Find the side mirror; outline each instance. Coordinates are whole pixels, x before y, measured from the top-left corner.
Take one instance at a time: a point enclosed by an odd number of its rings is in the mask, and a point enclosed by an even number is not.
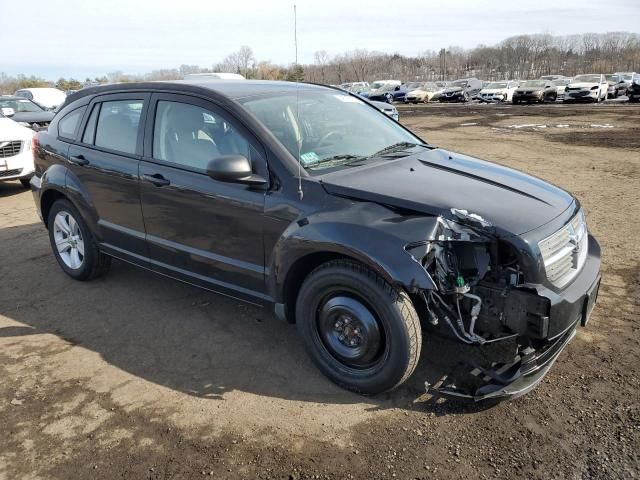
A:
[[[210,161],[207,166],[207,175],[216,180],[224,182],[235,183],[242,183],[250,185],[263,185],[267,183],[266,179],[252,172],[251,165],[248,159],[242,155],[236,154],[231,155],[223,155],[215,158]]]
[[[396,86],[394,90],[397,91],[401,90],[400,89],[400,86]]]
[[[15,115],[15,111],[13,108],[9,107],[3,107],[1,108],[2,114],[3,116],[7,117],[11,117]]]

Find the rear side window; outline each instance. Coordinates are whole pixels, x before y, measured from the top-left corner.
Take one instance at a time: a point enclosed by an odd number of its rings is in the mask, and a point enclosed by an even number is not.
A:
[[[65,138],[74,139],[76,131],[87,107],[82,107],[77,109],[76,109],[69,113],[59,121],[58,126],[58,135]]]
[[[143,100],[120,100],[114,101],[103,102],[98,115],[98,121],[95,136],[95,146],[102,147],[108,149],[130,154],[135,154],[136,150],[138,131],[143,104]]]

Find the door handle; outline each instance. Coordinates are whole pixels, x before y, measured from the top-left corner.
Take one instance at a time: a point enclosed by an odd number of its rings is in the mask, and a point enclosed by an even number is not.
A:
[[[70,156],[69,159],[70,162],[80,166],[84,166],[89,164],[90,162],[82,155],[78,155],[76,156]]]
[[[148,174],[144,174],[143,176],[144,180],[145,180],[157,186],[165,186],[170,184],[170,181],[164,177],[160,174],[156,174],[152,175]]]

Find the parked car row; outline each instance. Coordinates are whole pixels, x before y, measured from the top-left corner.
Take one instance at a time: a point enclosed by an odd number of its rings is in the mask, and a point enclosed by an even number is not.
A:
[[[484,82],[476,78],[464,78],[449,82],[412,82],[402,83],[397,80],[378,80],[370,84],[366,82],[343,83],[337,87],[373,101],[390,103],[401,102],[417,104],[434,101],[445,102],[467,102],[473,100],[488,102],[537,103],[562,101],[567,103],[584,101],[599,102],[624,95],[628,96],[630,102],[638,101],[637,91],[639,81],[636,72],[617,72],[613,74],[584,74],[572,78],[559,75],[546,75],[534,80],[506,80],[490,82]]]

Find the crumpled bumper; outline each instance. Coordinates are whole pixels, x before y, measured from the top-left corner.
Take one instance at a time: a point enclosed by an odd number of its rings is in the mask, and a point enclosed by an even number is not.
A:
[[[548,297],[551,303],[551,318],[558,318],[546,339],[535,341],[533,345],[521,346],[514,336],[499,339],[492,344],[467,347],[467,353],[445,378],[434,385],[427,382],[425,384],[428,393],[440,396],[459,398],[480,402],[485,400],[515,398],[525,394],[537,386],[542,380],[560,354],[574,336],[579,325],[585,326],[596,303],[601,278],[600,271],[600,249],[595,239],[591,239],[589,256],[582,270],[569,287],[557,294],[544,290],[538,293]],[[494,359],[488,368],[486,359]],[[516,352],[515,356],[507,352]]]
[[[496,368],[488,369],[477,367],[473,369],[473,374],[485,379],[484,385],[478,387],[472,394],[450,385],[435,387],[427,383],[425,385],[428,393],[443,396],[472,400],[476,402],[492,399],[516,398],[525,394],[533,389],[540,383],[564,348],[576,334],[577,320],[567,332],[555,340],[544,350],[531,352],[521,352],[513,363],[509,365],[500,365]]]

